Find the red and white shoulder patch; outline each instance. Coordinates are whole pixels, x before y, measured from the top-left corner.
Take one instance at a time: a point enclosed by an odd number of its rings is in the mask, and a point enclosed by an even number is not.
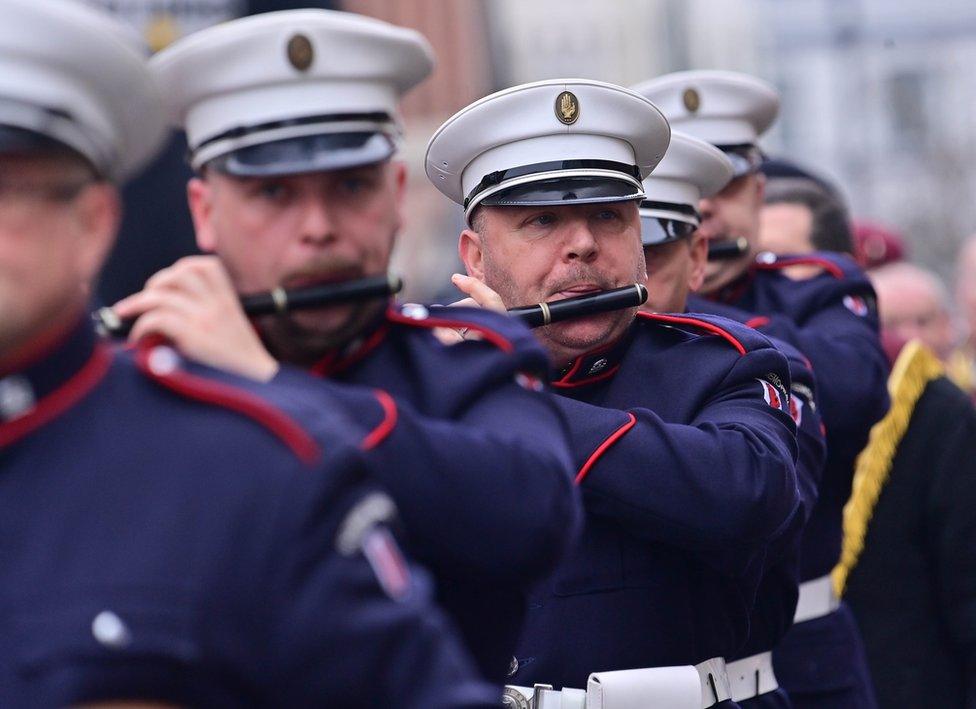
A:
[[[764,401],[770,406],[793,416],[790,403],[791,399],[785,389],[779,377],[773,373],[768,373],[765,378],[757,378],[757,381],[760,385]]]
[[[531,391],[540,392],[544,390],[545,386],[543,380],[536,376],[525,372],[520,371],[516,373],[514,378],[516,383],[523,388]]]
[[[386,492],[374,492],[365,496],[349,510],[339,527],[335,542],[337,551],[345,556],[354,556],[361,553],[366,559],[383,591],[391,598],[398,601],[407,597],[413,585],[410,568],[388,527],[397,517],[396,505]]]
[[[865,317],[869,314],[870,310],[869,306],[864,297],[855,295],[846,295],[842,300],[843,305],[851,312],[860,317]]]

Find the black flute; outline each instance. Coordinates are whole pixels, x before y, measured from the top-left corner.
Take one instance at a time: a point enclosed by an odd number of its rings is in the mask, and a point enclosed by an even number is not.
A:
[[[240,301],[244,312],[249,316],[259,316],[365,300],[388,297],[400,291],[403,285],[402,279],[393,273],[348,281],[316,285],[304,288],[288,289],[278,287],[269,292],[241,296]],[[111,308],[103,307],[91,314],[100,334],[116,337],[124,337],[129,333],[135,321],[120,319]]]
[[[748,240],[744,237],[739,237],[731,241],[710,242],[708,246],[708,260],[731,260],[739,257],[748,252],[749,248]]]
[[[522,320],[527,326],[534,328],[569,319],[587,316],[622,309],[640,306],[647,300],[648,292],[643,284],[636,283],[624,287],[535,305],[510,309],[509,314]]]

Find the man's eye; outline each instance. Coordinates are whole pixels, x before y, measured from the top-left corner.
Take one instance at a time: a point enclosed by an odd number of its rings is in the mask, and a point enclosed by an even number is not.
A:
[[[343,193],[351,196],[368,194],[376,189],[378,185],[378,180],[373,174],[351,174],[340,179],[338,183],[339,190]]]
[[[531,219],[530,223],[537,226],[549,226],[556,222],[554,215],[550,214],[542,214],[538,215]]]
[[[287,192],[286,187],[280,183],[262,183],[258,190],[259,193],[262,197],[273,200],[277,200],[286,196]]]
[[[610,209],[601,211],[596,214],[596,218],[600,220],[607,221],[616,219],[618,215],[616,211]]]

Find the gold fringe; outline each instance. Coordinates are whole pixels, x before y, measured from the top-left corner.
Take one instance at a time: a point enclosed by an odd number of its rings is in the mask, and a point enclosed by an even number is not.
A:
[[[843,539],[840,561],[832,572],[833,587],[838,596],[842,596],[850,572],[855,567],[862,552],[869,522],[884,485],[887,481],[897,449],[907,429],[915,407],[928,383],[944,374],[944,367],[937,357],[919,341],[913,340],[902,348],[888,381],[891,404],[889,411],[871,430],[867,446],[857,458],[851,496],[843,511]]]

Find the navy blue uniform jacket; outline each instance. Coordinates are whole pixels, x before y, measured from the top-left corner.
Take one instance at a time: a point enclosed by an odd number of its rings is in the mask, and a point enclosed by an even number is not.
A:
[[[779,538],[770,551],[751,617],[749,640],[736,656],[746,657],[771,650],[792,625],[798,596],[800,550],[803,528],[815,505],[825,459],[826,448],[823,424],[819,414],[814,373],[810,362],[793,346],[775,338],[769,340],[786,356],[790,366],[791,381],[789,407],[797,427],[798,452],[796,470],[802,514],[797,516],[791,528]],[[689,300],[689,309],[723,316],[743,323],[755,320],[753,315],[729,306],[694,297]]]
[[[795,426],[785,407],[790,375],[785,358],[762,335],[722,318],[640,314],[626,336],[609,348],[580,357],[552,384],[561,396],[554,396],[568,417],[586,514],[584,536],[572,556],[534,597],[518,654],[517,685],[545,682],[559,686],[584,687],[589,672],[693,663],[734,653],[747,639],[749,615],[768,545],[790,526],[800,504],[793,464],[796,452]]]
[[[816,505],[806,527],[801,555],[801,580],[810,580],[830,573],[840,554],[842,509],[850,495],[854,460],[866,443],[870,429],[888,409],[887,381],[888,365],[879,340],[876,298],[872,285],[853,260],[842,254],[820,252],[797,257],[762,254],[744,278],[710,297],[758,316],[750,323],[766,334],[791,344],[810,359],[816,374],[821,416],[827,431],[827,458]],[[792,280],[781,269],[797,264],[818,266],[822,272],[806,280]]]
[[[496,706],[498,693],[476,679],[475,668],[425,591],[422,577],[404,564],[384,523],[392,508],[386,495],[366,482],[352,427],[333,405],[329,447],[320,446],[302,427],[258,395],[200,367],[184,367],[170,347],[148,347],[132,352],[111,352],[83,324],[57,346],[0,375],[8,406],[0,423],[0,707],[37,707],[131,698],[194,706],[340,706]]]
[[[390,308],[377,326],[352,348],[327,355],[312,370],[334,381],[380,388],[391,395],[378,394],[398,421],[394,435],[369,447],[368,461],[373,475],[397,501],[409,551],[434,573],[439,600],[454,619],[485,676],[500,683],[507,674],[525,612],[528,589],[547,576],[577,538],[582,513],[578,491],[574,487],[566,424],[550,396],[542,391],[549,367],[548,357],[530,330],[509,316],[480,309],[407,305]],[[285,366],[274,381],[299,390],[310,390],[309,375]],[[467,327],[467,341],[446,344],[434,336],[434,327]],[[356,406],[370,429],[382,431],[382,417],[376,406]],[[330,397],[341,394],[330,382]],[[356,392],[346,388],[344,396],[357,397]]]

